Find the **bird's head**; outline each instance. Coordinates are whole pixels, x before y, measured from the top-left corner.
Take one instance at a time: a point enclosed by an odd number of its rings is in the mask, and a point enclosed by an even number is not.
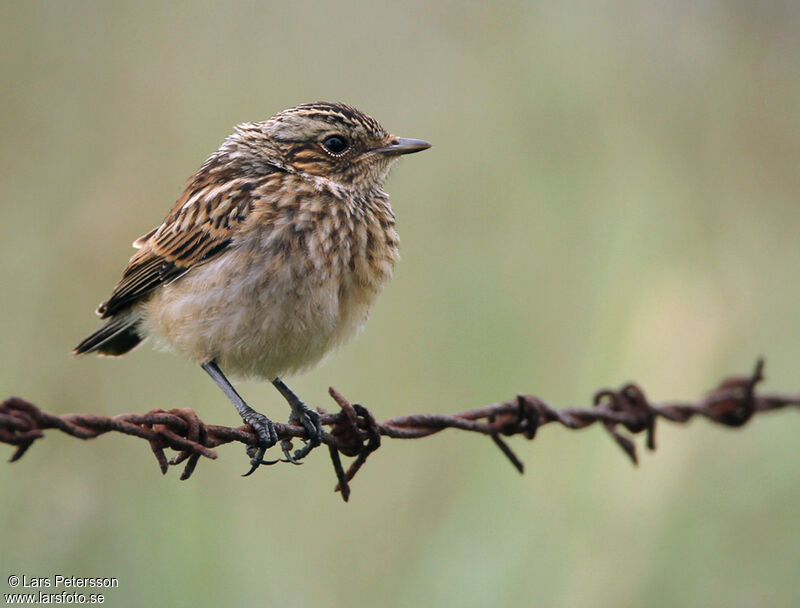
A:
[[[430,144],[421,140],[401,138],[390,134],[373,118],[350,106],[338,103],[316,102],[285,110],[265,121],[240,125],[226,144],[234,144],[233,152],[262,158],[265,162],[299,174],[327,179],[342,187],[364,191],[381,188],[392,164],[402,155],[428,149]]]

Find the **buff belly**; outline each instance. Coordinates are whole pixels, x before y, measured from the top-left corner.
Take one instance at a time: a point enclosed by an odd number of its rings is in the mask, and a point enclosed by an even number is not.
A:
[[[140,305],[144,330],[160,347],[175,351],[199,363],[216,360],[225,373],[240,378],[273,378],[306,370],[318,363],[331,351],[355,335],[367,319],[370,306],[382,285],[372,281],[358,281],[341,271],[342,265],[310,266],[279,262],[275,257],[245,248],[234,248],[163,287]]]

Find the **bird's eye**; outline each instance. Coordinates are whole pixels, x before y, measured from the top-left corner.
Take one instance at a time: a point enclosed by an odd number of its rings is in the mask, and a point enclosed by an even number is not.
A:
[[[327,137],[323,142],[323,145],[328,152],[336,155],[344,153],[348,149],[349,145],[348,141],[344,137],[336,135]]]

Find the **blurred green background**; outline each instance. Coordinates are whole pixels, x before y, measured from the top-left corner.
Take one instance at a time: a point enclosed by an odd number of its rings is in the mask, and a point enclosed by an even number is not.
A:
[[[403,258],[363,334],[312,374],[288,381],[309,403],[333,407],[325,391],[333,385],[383,418],[412,412],[452,412],[532,392],[555,405],[587,405],[594,390],[636,379],[653,399],[694,398],[729,373],[748,372],[758,354],[767,356],[768,390],[792,392],[800,389],[800,237],[800,4],[755,2],[429,3],[60,3],[3,1],[0,5],[0,130],[0,283],[2,287],[0,394],[18,394],[53,412],[139,413],[153,407],[193,407],[208,423],[239,424],[232,406],[198,367],[145,347],[119,360],[71,357],[70,349],[98,325],[92,312],[118,279],[134,239],[162,221],[187,178],[239,122],[263,119],[284,108],[318,99],[347,101],[371,114],[394,133],[433,141],[432,150],[402,160],[387,184],[398,219]],[[599,427],[577,433],[547,426],[533,443],[511,440],[528,469],[520,478],[488,440],[452,432],[418,442],[388,441],[355,479],[350,504],[341,502],[325,451],[314,453],[303,467],[277,466],[242,480],[248,462],[241,448],[225,447],[184,483],[175,469],[162,478],[144,441],[109,435],[87,444],[51,433],[17,464],[0,466],[0,561],[4,593],[8,574],[118,576],[121,588],[108,591],[106,605],[431,606],[791,606],[800,598],[800,415],[789,411],[758,418],[740,432],[704,424],[659,427],[659,449],[634,469]],[[241,391],[254,406],[279,419],[289,411],[271,386],[247,382]]]

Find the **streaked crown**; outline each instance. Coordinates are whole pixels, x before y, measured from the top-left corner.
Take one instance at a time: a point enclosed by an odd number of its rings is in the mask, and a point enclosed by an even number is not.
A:
[[[328,179],[342,187],[363,190],[372,190],[381,188],[391,165],[400,155],[431,147],[426,142],[395,137],[382,127],[376,120],[351,106],[339,103],[315,102],[284,110],[265,121],[239,125],[218,152],[253,168],[256,160],[294,173]]]

